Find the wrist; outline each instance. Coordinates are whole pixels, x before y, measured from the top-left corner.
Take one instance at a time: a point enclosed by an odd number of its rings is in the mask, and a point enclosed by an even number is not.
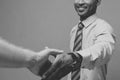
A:
[[[72,53],[69,53],[72,57],[74,61],[81,62],[82,62],[83,58],[79,53],[75,52],[70,52]]]
[[[70,52],[72,53],[67,53],[72,56],[73,62],[76,61],[77,57],[74,53]]]
[[[73,70],[74,71],[80,68],[81,66],[81,65],[83,58],[79,53],[75,52],[71,53],[76,57],[74,63],[72,64]]]
[[[28,50],[24,50],[24,52],[26,55],[25,63],[25,67],[30,67],[34,66],[37,61],[36,60],[37,55],[34,51]]]
[[[75,56],[76,54],[77,60],[78,61],[82,62],[83,58],[79,53],[75,52],[74,53]]]

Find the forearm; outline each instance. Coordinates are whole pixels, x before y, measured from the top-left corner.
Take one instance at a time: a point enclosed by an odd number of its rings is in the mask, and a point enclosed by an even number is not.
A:
[[[93,64],[97,66],[104,64],[108,62],[113,52],[114,48],[114,44],[109,42],[101,42],[99,43],[98,43],[86,49],[81,50],[83,51],[78,51],[79,54],[83,56],[83,60],[82,65],[85,65],[83,66],[90,64],[91,62],[95,62],[91,64]]]
[[[9,43],[6,41],[2,39],[0,39],[0,67],[27,67],[30,59],[35,53],[34,52],[27,49],[24,49],[22,48]]]

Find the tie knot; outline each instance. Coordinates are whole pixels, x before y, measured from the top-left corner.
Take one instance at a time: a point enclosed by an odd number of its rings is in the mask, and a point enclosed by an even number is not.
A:
[[[78,25],[79,30],[80,29],[83,29],[84,27],[84,25],[81,21]]]

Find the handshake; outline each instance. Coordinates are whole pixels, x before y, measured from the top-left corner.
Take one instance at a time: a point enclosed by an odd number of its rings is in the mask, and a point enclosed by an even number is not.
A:
[[[69,73],[78,69],[81,67],[82,57],[80,54],[71,52],[67,53],[64,52],[60,50],[55,49],[51,49],[47,48],[45,50],[41,51],[42,57],[41,55],[41,59],[40,61],[38,57],[37,65],[36,62],[36,60],[35,61],[34,59],[37,59],[35,58],[37,57],[33,58],[33,62],[34,63],[30,63],[32,64],[35,63],[35,65],[32,66],[34,67],[28,67],[30,71],[37,75],[42,77],[42,80],[59,80],[65,76]],[[50,55],[56,58],[55,59],[53,62],[49,60],[49,57]]]

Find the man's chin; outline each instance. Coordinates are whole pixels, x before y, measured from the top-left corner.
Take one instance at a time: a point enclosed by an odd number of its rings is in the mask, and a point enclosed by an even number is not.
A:
[[[85,16],[86,14],[86,12],[79,12],[78,15],[81,16]]]

